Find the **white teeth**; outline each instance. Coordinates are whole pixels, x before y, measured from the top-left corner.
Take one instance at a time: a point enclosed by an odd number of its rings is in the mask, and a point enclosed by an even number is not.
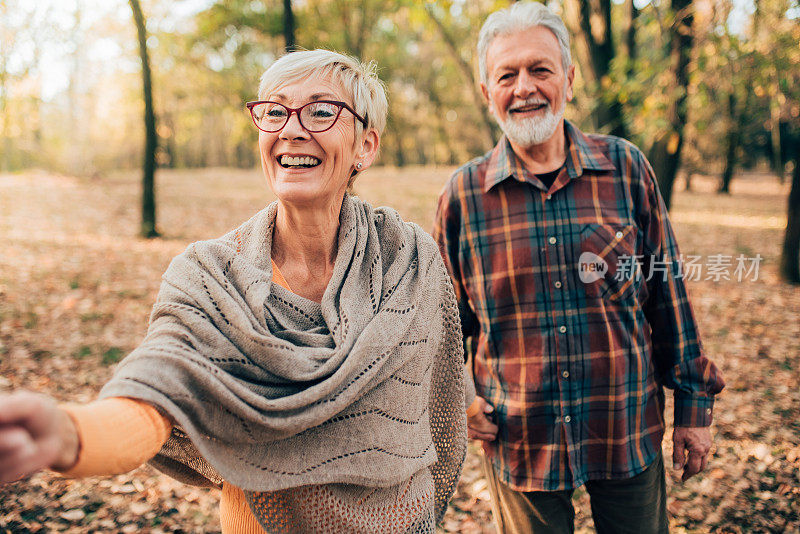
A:
[[[526,104],[517,106],[509,109],[509,111],[514,112],[521,111],[536,110],[546,106],[548,104],[545,102],[531,102]]]
[[[285,166],[290,166],[307,165],[312,166],[317,165],[322,162],[318,159],[310,156],[294,157],[286,155],[280,156],[280,163]]]

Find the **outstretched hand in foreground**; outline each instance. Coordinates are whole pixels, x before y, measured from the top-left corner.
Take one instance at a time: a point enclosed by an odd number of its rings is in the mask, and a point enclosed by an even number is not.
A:
[[[69,415],[58,407],[53,399],[45,395],[24,391],[19,391],[9,394],[0,394],[0,484],[11,482],[47,468],[66,470],[76,462],[79,450],[79,443],[77,431]]]

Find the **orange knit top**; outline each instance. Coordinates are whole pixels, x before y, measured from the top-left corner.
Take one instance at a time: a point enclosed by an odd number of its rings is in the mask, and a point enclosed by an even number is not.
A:
[[[154,407],[146,402],[130,398],[114,397],[83,405],[62,405],[73,420],[79,435],[80,451],[76,464],[60,474],[69,477],[80,477],[117,474],[132,470],[146,462],[156,455],[170,436],[172,425],[171,421]],[[250,509],[242,489],[223,481],[220,505],[221,530],[225,534],[263,534],[263,530]],[[273,261],[273,281],[289,290],[288,284]]]

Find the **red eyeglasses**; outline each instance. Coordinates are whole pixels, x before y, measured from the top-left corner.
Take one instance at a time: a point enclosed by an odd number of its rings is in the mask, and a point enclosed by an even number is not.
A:
[[[249,110],[254,123],[259,130],[270,133],[278,132],[286,125],[292,113],[296,113],[302,127],[306,130],[313,133],[323,132],[333,127],[341,113],[342,109],[346,109],[367,128],[367,121],[345,102],[337,101],[321,100],[308,103],[298,108],[291,108],[279,103],[270,101],[255,101],[247,102],[246,106]]]

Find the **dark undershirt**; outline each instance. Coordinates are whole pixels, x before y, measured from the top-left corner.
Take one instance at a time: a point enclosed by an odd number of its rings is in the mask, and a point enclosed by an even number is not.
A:
[[[536,176],[544,185],[546,190],[549,190],[553,184],[561,170],[561,166],[555,170],[545,173],[540,174],[536,174]]]

